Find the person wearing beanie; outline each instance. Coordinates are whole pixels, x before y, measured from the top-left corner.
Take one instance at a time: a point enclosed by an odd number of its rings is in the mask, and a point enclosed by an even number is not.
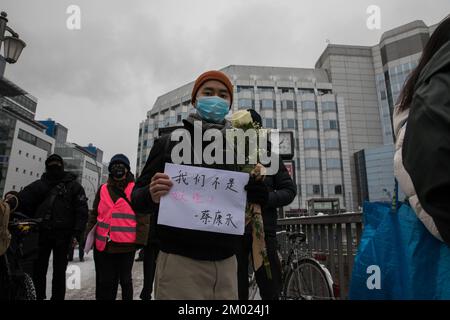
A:
[[[122,293],[122,300],[133,300],[133,292],[132,270],[136,249],[142,236],[141,220],[135,213],[131,206],[131,195],[134,185],[134,176],[131,172],[129,159],[124,154],[117,154],[112,157],[108,166],[109,176],[106,184],[102,185],[97,192],[91,213],[90,213],[86,229],[86,234],[95,228],[94,258],[96,274],[96,300],[116,300],[118,287],[120,283]],[[149,237],[146,233],[143,237]]]
[[[157,257],[155,279],[155,299],[164,299],[188,300],[192,299],[213,300],[219,299],[238,300],[237,267],[236,250],[242,240],[242,236],[178,228],[157,224],[161,197],[168,194],[173,184],[169,176],[164,173],[165,163],[174,163],[171,154],[176,143],[170,140],[170,135],[165,135],[155,141],[143,170],[132,193],[132,203],[135,211],[152,216],[151,236],[157,239],[160,251]],[[194,123],[199,122],[203,131],[214,129],[221,131],[225,137],[226,130],[231,128],[231,123],[225,118],[231,108],[233,101],[233,86],[227,75],[220,71],[208,71],[199,76],[195,82],[192,91],[191,102],[196,111],[183,121],[184,128],[193,138],[194,130]],[[246,186],[247,190],[247,198],[261,204],[268,199],[268,192],[257,195],[255,190],[260,190],[256,181]],[[206,164],[201,156],[197,158],[202,160],[201,167],[232,171],[240,171],[237,163],[227,164]],[[225,156],[226,149],[224,145],[223,151]],[[192,152],[196,155],[192,144]]]
[[[53,254],[52,300],[64,300],[66,289],[66,271],[70,246],[74,238],[80,239],[85,229],[88,215],[87,199],[83,188],[74,174],[64,171],[64,162],[61,156],[52,153],[45,161],[45,172],[40,179],[27,186],[14,197],[10,198],[6,201],[15,201],[10,207],[30,217],[42,219],[39,230],[39,253],[34,265],[33,280],[36,290],[36,295],[38,300],[46,299],[46,279],[50,255]]]

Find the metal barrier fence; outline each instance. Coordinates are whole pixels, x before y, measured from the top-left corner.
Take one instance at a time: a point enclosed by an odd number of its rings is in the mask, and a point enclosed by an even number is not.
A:
[[[343,299],[347,299],[350,279],[353,266],[353,262],[357,247],[360,241],[363,227],[361,213],[346,213],[341,214],[322,216],[306,217],[279,219],[278,222],[279,229],[291,232],[302,232],[306,234],[306,246],[310,254],[311,254],[323,264],[327,267],[331,274],[335,283],[339,289],[337,298]],[[280,243],[281,247],[281,253],[285,254],[282,243]]]

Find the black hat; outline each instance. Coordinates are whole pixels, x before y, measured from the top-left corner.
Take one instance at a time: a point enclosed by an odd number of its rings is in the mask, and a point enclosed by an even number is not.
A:
[[[261,127],[262,127],[262,119],[259,113],[257,112],[253,109],[247,109],[247,111],[249,111],[251,115],[252,119],[252,121],[256,123]]]
[[[62,166],[63,164],[64,166],[64,163],[62,157],[56,154],[53,154],[51,155],[47,158],[45,162],[45,166],[48,167],[48,164],[52,162],[60,162]]]
[[[130,170],[130,162],[128,158],[125,155],[121,154],[115,154],[111,159],[110,163],[108,167],[108,170],[111,171],[111,166],[114,164],[121,163],[125,165],[127,168],[129,172]]]

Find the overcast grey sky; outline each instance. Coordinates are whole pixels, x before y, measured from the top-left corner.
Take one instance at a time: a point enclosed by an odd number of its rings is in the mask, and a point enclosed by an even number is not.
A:
[[[239,64],[312,68],[326,45],[326,39],[338,44],[372,45],[377,44],[382,32],[417,19],[429,24],[437,23],[450,12],[450,0],[318,0],[312,1],[290,0],[83,0],[1,0],[0,9],[8,12],[9,24],[28,43],[18,63],[7,67],[5,76],[38,98],[37,119],[52,118],[69,128],[69,141],[84,145],[92,143],[104,150],[106,162],[114,153],[126,153],[135,169],[139,122],[143,120],[158,96],[193,80],[202,72],[209,69],[219,69],[232,64]],[[67,7],[72,4],[81,7],[81,30],[70,30],[66,27]],[[367,15],[366,10],[369,5],[378,5],[381,9],[381,30],[369,30],[366,26]]]

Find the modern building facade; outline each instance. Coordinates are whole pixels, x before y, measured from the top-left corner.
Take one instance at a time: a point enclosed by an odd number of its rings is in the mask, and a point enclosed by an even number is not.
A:
[[[373,46],[361,46],[329,44],[317,61],[314,69],[238,66],[230,66],[222,69],[231,79],[235,88],[235,98],[233,110],[252,108],[260,112],[266,127],[293,131],[295,139],[295,169],[298,188],[298,197],[288,210],[305,209],[308,199],[319,197],[328,198],[339,197],[346,210],[356,211],[365,195],[361,182],[355,154],[365,149],[369,157],[372,149],[393,143],[391,119],[394,107],[404,82],[411,70],[416,67],[422,51],[436,25],[429,27],[422,21],[415,21],[383,33],[379,43]],[[194,109],[190,104],[190,94],[194,83],[189,83],[158,98],[153,107],[147,114],[147,119],[140,123],[137,164],[137,174],[143,168],[159,128],[178,125]],[[390,181],[394,181],[392,167],[388,165],[383,176],[391,175]],[[369,189],[372,180],[365,177]],[[369,198],[383,199],[381,194]],[[378,191],[381,182],[374,182]]]
[[[92,208],[96,193],[102,183],[103,177],[103,151],[92,144],[83,147],[75,143],[71,143],[67,141],[68,129],[61,124],[51,119],[38,121],[45,126],[47,135],[55,139],[56,143],[55,152],[63,158],[66,171],[70,172],[76,175],[78,181],[84,188],[88,201],[89,208]]]
[[[20,191],[27,185],[39,179],[45,171],[45,159],[54,151],[55,143],[54,139],[46,135],[46,127],[34,119],[37,104],[37,100],[22,89],[7,79],[3,78],[0,81],[0,196],[9,191]]]
[[[48,120],[43,120],[39,121],[39,122],[47,127],[46,132],[47,135],[52,137],[56,140],[56,145],[62,145],[66,143],[67,142],[68,130],[66,127],[59,123],[51,119],[46,119]]]
[[[354,154],[365,149],[375,148],[381,145],[388,145],[393,143],[392,117],[393,110],[405,81],[412,70],[417,66],[423,49],[437,25],[427,27],[423,21],[415,21],[386,32],[382,36],[378,45],[370,47],[343,45],[329,45],[316,63],[316,68],[325,69],[329,76],[335,92],[344,98],[346,108],[349,146],[351,167],[353,195],[362,191],[358,189],[357,169]],[[385,174],[392,173],[391,180],[395,180],[391,168],[386,168]],[[362,205],[355,197],[354,206]]]
[[[354,154],[358,187],[358,202],[360,205],[365,201],[378,201],[389,202],[391,201],[395,191],[394,174],[394,165],[393,160],[395,151],[393,144],[378,147],[365,149]],[[399,194],[398,196],[401,201],[404,197],[404,194],[399,189]]]

